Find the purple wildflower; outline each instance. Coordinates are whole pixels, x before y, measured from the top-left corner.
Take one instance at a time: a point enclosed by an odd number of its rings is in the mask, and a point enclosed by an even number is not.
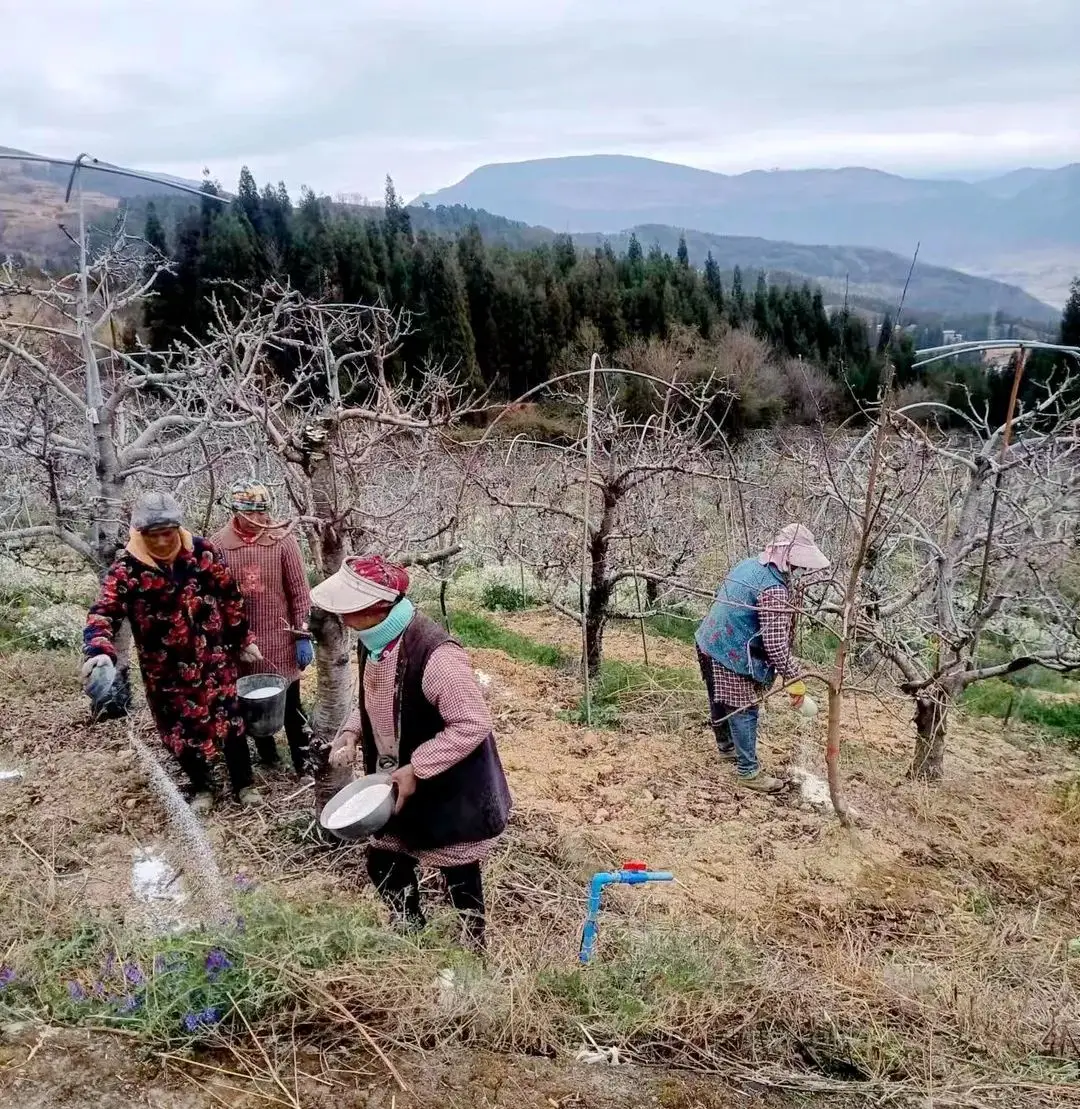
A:
[[[80,1002],[86,1000],[87,996],[86,991],[82,985],[76,981],[72,980],[67,983],[67,989],[69,996],[73,1001]]]
[[[136,986],[143,984],[145,977],[138,963],[134,962],[128,962],[124,964],[124,977],[129,984]]]
[[[13,968],[5,964],[0,966],[0,990],[4,990],[16,980],[16,974]]]
[[[201,1027],[218,1023],[221,1019],[221,1010],[215,1007],[209,1007],[201,1011],[190,1011],[183,1017],[183,1026],[187,1032],[192,1033]]]
[[[232,964],[225,952],[218,948],[212,948],[207,955],[205,963],[205,967],[208,977],[215,979],[223,972],[231,968]]]
[[[126,1015],[135,1012],[141,1005],[141,1000],[137,997],[133,995],[127,995],[123,997],[115,999],[120,1014]]]

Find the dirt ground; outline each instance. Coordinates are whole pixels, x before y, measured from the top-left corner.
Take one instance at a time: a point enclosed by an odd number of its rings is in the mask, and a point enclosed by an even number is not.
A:
[[[582,875],[632,858],[674,872],[676,882],[627,892],[642,921],[723,922],[736,935],[819,959],[822,972],[848,988],[871,973],[896,993],[894,1005],[938,1005],[946,1022],[968,1007],[981,1036],[1001,1033],[1003,1014],[975,1012],[988,984],[984,964],[1000,958],[997,988],[1023,994],[1020,966],[1048,968],[1077,931],[1080,816],[1061,805],[1061,786],[1077,776],[1076,759],[1022,731],[1004,734],[1000,724],[958,719],[951,728],[946,782],[931,787],[905,778],[912,736],[905,703],[851,698],[844,733],[844,782],[857,827],[845,832],[831,814],[803,805],[795,792],[776,800],[739,791],[730,770],[718,763],[704,721],[672,731],[665,726],[588,730],[561,717],[580,695],[574,676],[516,661],[497,651],[478,650],[473,663],[493,676],[492,703],[502,755],[519,813],[559,828],[562,852]],[[20,769],[23,778],[0,782],[0,813],[8,881],[30,885],[60,920],[88,914],[122,921],[129,913],[133,851],[167,844],[163,823],[126,741],[123,723],[89,728],[72,661],[25,654],[0,661],[0,769]],[[585,1067],[564,1059],[533,1059],[461,1049],[445,1059],[404,1057],[401,1070],[415,1087],[406,1096],[365,1060],[353,1067],[340,1057],[313,1064],[301,1104],[347,1106],[509,1105],[547,1107],[653,1105],[680,1109],[807,1104],[773,1100],[765,1089],[660,1071]],[[35,1107],[256,1105],[276,1096],[253,1080],[164,1064],[114,1036],[36,1027],[0,1029],[0,1105]],[[224,804],[208,820],[223,870],[287,896],[368,897],[355,851],[313,862],[309,848],[283,840],[282,827],[305,824],[311,802],[284,773],[263,779],[269,804],[249,813]],[[1066,977],[1056,1008],[1034,998],[1008,1013],[1029,1036],[1045,1034],[1060,1055],[1080,1028],[1080,1013]],[[780,705],[764,716],[762,745],[767,765],[782,768],[800,745],[822,750],[824,722],[805,726]],[[500,619],[537,641],[575,646],[575,628],[553,617],[523,614]],[[616,626],[606,636],[609,657],[641,661],[638,629]],[[654,664],[694,667],[691,648],[654,637],[648,645]],[[490,923],[496,948],[502,939],[497,905]],[[920,1000],[917,984],[925,979],[937,985]]]
[[[300,1058],[289,1091],[305,1109],[589,1109],[620,1109],[639,1106],[654,1109],[790,1109],[792,1103],[780,1092],[749,1084],[738,1086],[699,1076],[660,1073],[635,1067],[569,1067],[555,1060],[502,1055],[463,1049],[404,1064],[400,1069],[405,1091],[385,1077],[367,1056],[341,1057],[327,1067],[316,1057]],[[177,1066],[155,1059],[139,1060],[124,1041],[103,1034],[61,1029],[39,1029],[10,1037],[0,1050],[0,1106],[21,1109],[208,1109],[224,1105],[237,1109],[287,1103],[272,1082],[246,1074],[229,1058],[205,1060],[202,1066]],[[856,1103],[836,1096],[827,1100],[831,1109],[846,1109]]]

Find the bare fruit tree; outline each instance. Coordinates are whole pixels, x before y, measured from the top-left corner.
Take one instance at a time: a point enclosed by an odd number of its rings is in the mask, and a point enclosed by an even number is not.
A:
[[[0,438],[9,466],[23,466],[38,479],[25,484],[19,497],[8,496],[0,509],[0,541],[60,540],[101,571],[110,562],[123,535],[126,521],[123,507],[128,481],[191,451],[209,417],[194,396],[199,387],[166,366],[150,365],[143,352],[125,348],[133,318],[163,267],[145,265],[146,244],[126,234],[121,224],[87,262],[85,282],[77,272],[41,286],[24,279],[9,266],[0,272]]]
[[[456,554],[457,507],[449,481],[439,496],[439,463],[446,452],[445,431],[471,403],[461,387],[437,366],[405,367],[396,360],[411,326],[408,314],[376,306],[331,304],[314,301],[275,283],[245,295],[241,305],[217,303],[208,337],[189,355],[193,361],[218,367],[217,411],[248,430],[250,458],[271,458],[307,539],[320,577],[336,572],[347,555],[375,549],[409,564],[432,564]],[[340,618],[319,611],[312,616],[319,693],[313,723],[313,755],[317,771],[326,770],[323,757],[351,706],[350,640]],[[229,367],[248,364],[254,353],[253,374],[235,374]]]
[[[1004,676],[1035,664],[1063,672],[1080,669],[1080,566],[1075,549],[1080,527],[1080,403],[1069,381],[1047,389],[1039,402],[1017,413],[1008,430],[976,412],[927,401],[887,412],[887,435],[881,424],[860,438],[826,444],[802,458],[828,505],[833,533],[865,538],[855,600],[844,609],[851,633],[896,668],[901,690],[912,698],[916,733],[911,775],[932,780],[942,777],[949,713],[966,688],[979,681]],[[868,535],[862,526],[868,511],[874,512]],[[866,493],[871,484],[878,490],[870,503]]]
[[[604,629],[612,616],[629,614],[617,609],[617,591],[622,582],[650,582],[655,596],[661,586],[682,583],[679,576],[707,535],[709,521],[699,509],[715,504],[715,488],[736,480],[709,409],[720,391],[708,383],[692,388],[656,379],[651,382],[665,398],[658,414],[637,421],[627,416],[618,387],[627,372],[597,368],[595,396],[582,407],[580,437],[569,445],[535,444],[507,453],[504,467],[470,465],[470,480],[524,532],[540,542],[533,556],[543,573],[557,582],[553,597],[556,610],[583,623],[583,660],[588,676],[596,676],[602,662]],[[565,601],[565,592],[577,590],[577,610]],[[694,483],[706,492],[703,505],[696,502]],[[581,405],[580,395],[562,399]],[[532,457],[523,465],[526,448]]]
[[[100,573],[108,566],[126,535],[127,503],[132,485],[176,487],[213,461],[200,447],[211,427],[222,434],[245,423],[219,414],[213,401],[220,368],[203,362],[193,363],[184,351],[153,357],[137,343],[135,323],[164,266],[142,240],[128,235],[121,220],[108,237],[88,251],[83,240],[80,271],[46,283],[28,281],[9,266],[0,270],[0,449],[3,480],[0,495],[0,546],[63,544]],[[121,641],[120,679],[113,687],[116,712],[126,711],[128,700],[126,635]]]

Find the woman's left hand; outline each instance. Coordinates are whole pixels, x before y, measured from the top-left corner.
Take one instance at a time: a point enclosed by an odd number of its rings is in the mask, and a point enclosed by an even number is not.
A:
[[[400,812],[404,805],[416,790],[417,780],[415,772],[409,763],[392,772],[391,781],[397,788],[397,798],[394,811],[395,815]]]

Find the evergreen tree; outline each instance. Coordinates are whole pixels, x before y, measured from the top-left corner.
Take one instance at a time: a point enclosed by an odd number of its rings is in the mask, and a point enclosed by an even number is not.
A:
[[[387,174],[385,189],[385,217],[388,233],[391,237],[401,235],[407,238],[411,236],[411,220],[407,209],[401,204],[391,177]]]
[[[632,274],[638,275],[643,273],[643,267],[644,257],[642,247],[635,233],[631,233],[630,239],[628,245],[626,257],[627,262]]]
[[[308,187],[301,192],[301,200],[293,218],[289,252],[286,262],[289,275],[293,283],[301,292],[314,297],[326,297],[339,285],[335,255],[326,213],[322,203]]]
[[[480,384],[477,373],[475,346],[461,274],[446,242],[422,233],[415,243],[413,264],[410,276],[410,288],[413,294],[412,310],[417,314],[418,329],[406,340],[406,355],[411,369],[420,369],[424,361],[443,364],[449,373],[474,385]]]
[[[151,252],[143,271],[148,278],[153,271],[157,258],[169,258],[169,250],[164,228],[158,215],[156,206],[152,200],[148,205],[143,236]]]
[[[576,252],[572,238],[566,234],[556,235],[553,245],[554,264],[557,272],[563,280],[572,272],[577,261]]]
[[[886,312],[881,325],[876,348],[879,355],[885,355],[889,348],[892,338],[893,327],[890,315]]]
[[[248,167],[244,165],[241,169],[235,206],[245,216],[256,235],[262,236],[264,232],[264,220],[261,201],[254,179]]]
[[[724,299],[723,286],[720,268],[710,250],[707,255],[704,273],[705,286],[708,295],[718,313],[722,314],[724,309]]]
[[[285,268],[292,246],[292,224],[293,208],[286,186],[281,181],[276,188],[267,185],[263,191],[260,202],[260,210],[263,217],[262,244],[268,267],[270,273],[281,273]]]
[[[689,268],[689,257],[685,234],[680,234],[677,252],[677,262],[685,269]]]
[[[488,261],[487,251],[478,226],[473,223],[460,237],[457,244],[459,268],[462,274],[474,344],[475,355],[481,377],[489,384],[495,381],[500,368],[499,335],[494,319],[495,301],[495,278]]]
[[[746,296],[740,267],[736,265],[733,270],[731,299],[729,303],[729,320],[732,327],[737,328],[741,327],[748,317]]]
[[[772,314],[770,310],[770,293],[764,273],[760,272],[757,278],[753,302],[752,315],[756,330],[761,338],[768,339],[772,336],[773,329],[772,322]],[[777,299],[779,299],[779,291],[774,289]]]
[[[1072,280],[1069,297],[1066,302],[1061,321],[1059,341],[1062,345],[1075,346],[1080,346],[1080,276]]]
[[[152,351],[162,351],[168,348],[174,340],[180,337],[173,318],[177,299],[175,292],[176,277],[171,273],[165,270],[157,274],[150,296],[145,304],[143,321],[147,334],[147,344]],[[164,228],[158,215],[156,205],[151,201],[147,207],[144,235],[148,250],[143,269],[144,280],[150,280],[162,260],[171,258]]]

